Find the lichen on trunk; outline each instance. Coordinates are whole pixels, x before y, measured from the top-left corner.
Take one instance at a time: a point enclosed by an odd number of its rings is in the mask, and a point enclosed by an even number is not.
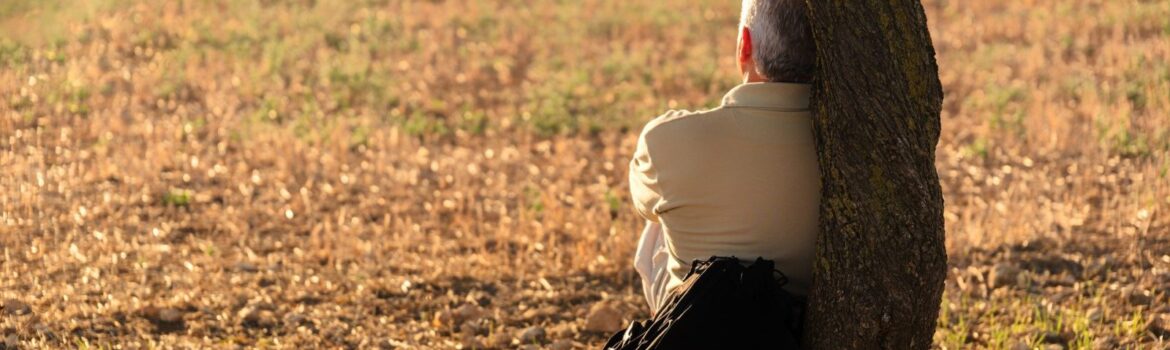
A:
[[[944,244],[943,199],[933,157],[939,134],[942,91],[923,7],[918,0],[817,1],[807,0],[818,52],[818,72],[814,90],[815,129],[823,181],[820,234],[804,344],[809,349],[927,349],[931,344],[945,277],[946,255]]]

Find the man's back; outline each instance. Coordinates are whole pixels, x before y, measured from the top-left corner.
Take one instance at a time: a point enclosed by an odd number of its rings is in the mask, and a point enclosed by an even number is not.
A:
[[[752,83],[738,86],[726,95],[722,107],[702,112],[672,111],[650,122],[643,131],[630,170],[631,191],[638,211],[649,220],[661,223],[669,256],[667,260],[668,276],[664,282],[666,292],[680,285],[694,260],[705,260],[712,256],[733,256],[749,261],[759,257],[775,261],[776,267],[787,275],[790,281],[786,289],[796,294],[805,294],[810,283],[818,221],[820,178],[808,104],[809,86],[802,84],[772,83]]]

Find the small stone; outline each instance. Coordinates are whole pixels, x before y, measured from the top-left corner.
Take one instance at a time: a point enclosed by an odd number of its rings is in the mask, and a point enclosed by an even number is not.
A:
[[[183,321],[183,313],[173,308],[164,308],[159,310],[157,315],[157,319],[162,322],[169,323],[177,323]]]
[[[1104,315],[1103,311],[1100,308],[1094,307],[1086,310],[1086,315],[1087,319],[1091,322],[1098,322],[1102,320]]]
[[[1032,350],[1030,346],[1026,343],[1022,342],[1018,342],[1013,346],[1012,345],[1011,350]]]
[[[544,306],[546,307],[535,308],[529,309],[520,315],[520,320],[530,321],[534,321],[541,318],[546,318],[556,314],[562,313],[556,306]]]
[[[177,309],[170,307],[160,307],[148,306],[140,311],[142,316],[152,323],[155,327],[155,331],[166,333],[181,331],[186,327],[183,317],[183,312]]]
[[[622,317],[614,307],[608,303],[601,302],[593,305],[585,319],[585,323],[584,330],[595,332],[612,333],[622,328]]]
[[[1042,340],[1043,342],[1049,344],[1061,344],[1065,343],[1068,339],[1065,334],[1063,334],[1056,332],[1047,332],[1043,335]]]
[[[1134,288],[1136,289],[1130,289],[1127,298],[1128,302],[1133,305],[1149,305],[1153,299],[1151,295],[1146,291]]]
[[[573,342],[567,339],[561,339],[554,342],[549,346],[548,350],[569,350],[573,348]]]
[[[241,262],[236,264],[236,268],[238,271],[250,273],[254,273],[259,271],[259,268],[255,265],[251,263],[245,262]]]
[[[19,339],[16,334],[11,334],[7,335],[1,343],[0,341],[0,348],[9,349],[19,349]]]
[[[383,287],[373,288],[373,293],[377,299],[390,299],[398,297],[402,294],[399,290],[393,288]]]
[[[1056,304],[1062,304],[1067,300],[1077,295],[1077,292],[1070,288],[1058,287],[1057,291],[1053,292],[1049,299]]]
[[[1084,269],[1083,277],[1087,279],[1098,278],[1104,279],[1109,277],[1112,270],[1113,272],[1116,265],[1116,261],[1112,257],[1106,256],[1090,261]]]
[[[542,341],[546,338],[546,330],[542,327],[536,326],[533,326],[526,328],[520,333],[519,338],[521,344],[533,344],[538,343]]]
[[[968,266],[966,273],[972,280],[980,283],[984,283],[986,282],[984,274],[980,269],[974,266]]]
[[[474,335],[480,333],[481,327],[476,322],[470,321],[466,321],[461,324],[459,328],[459,333],[466,335]]]
[[[987,299],[991,294],[988,287],[986,283],[981,283],[973,286],[968,294],[974,299]]]
[[[1070,287],[1075,285],[1076,279],[1071,275],[1067,273],[1061,273],[1061,274],[1048,277],[1045,281],[1046,286],[1055,286]]]
[[[38,321],[37,323],[33,324],[31,328],[34,332],[43,336],[50,337],[55,336],[55,332],[47,325]]]
[[[175,308],[146,307],[140,311],[141,315],[151,322],[157,325],[169,325],[183,322],[183,312]]]
[[[19,316],[30,314],[32,312],[31,308],[28,304],[15,299],[7,299],[2,304],[4,313],[8,315]]]
[[[1170,338],[1170,314],[1163,314],[1159,315],[1154,315],[1147,325],[1147,330],[1156,337],[1166,338]]]
[[[988,283],[990,288],[997,288],[1010,285],[1017,283],[1020,272],[1019,268],[1008,264],[1004,264],[1000,263],[993,266],[988,274]]]
[[[442,329],[455,326],[454,312],[449,310],[443,310],[435,313],[434,317],[431,322],[433,327],[437,329]]]
[[[311,322],[306,315],[299,313],[293,312],[285,315],[284,320],[285,325],[294,327],[304,325],[311,324]]]
[[[512,343],[512,332],[505,329],[500,329],[490,334],[489,335],[486,342],[488,347],[495,348],[510,348]]]
[[[1093,341],[1092,349],[1097,350],[1107,350],[1116,349],[1119,345],[1116,340],[1108,336],[1104,336]]]
[[[298,293],[297,297],[294,299],[296,303],[307,305],[315,305],[320,303],[324,300],[315,293],[303,292],[302,293]]]
[[[569,339],[573,338],[575,334],[579,333],[577,326],[575,322],[564,322],[551,326],[548,330],[548,335],[553,339]]]
[[[453,324],[462,324],[469,321],[476,321],[485,314],[483,308],[474,304],[466,304],[453,311]]]
[[[414,348],[410,344],[400,341],[393,339],[384,339],[378,343],[378,348],[382,350],[407,349]]]
[[[272,311],[261,309],[245,309],[240,312],[244,315],[242,318],[242,325],[246,328],[256,328],[269,329],[276,326],[276,319],[274,314]]]
[[[1042,347],[1043,350],[1065,350],[1065,346],[1061,344],[1047,344]]]
[[[480,337],[470,334],[465,334],[461,340],[461,344],[463,349],[481,349],[485,347],[482,337]]]
[[[1016,274],[1016,285],[1019,289],[1024,290],[1029,290],[1035,286],[1035,278],[1031,271],[1023,270]]]

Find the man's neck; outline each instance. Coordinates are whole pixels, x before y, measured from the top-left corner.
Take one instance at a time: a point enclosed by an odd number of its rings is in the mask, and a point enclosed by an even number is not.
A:
[[[750,83],[768,82],[769,81],[754,70],[750,69],[743,72],[743,84]]]

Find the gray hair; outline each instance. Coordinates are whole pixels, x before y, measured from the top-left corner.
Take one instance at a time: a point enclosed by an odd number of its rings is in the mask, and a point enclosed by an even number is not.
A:
[[[808,83],[812,81],[816,66],[816,50],[808,17],[808,9],[805,0],[742,0],[741,26],[749,29],[752,40],[752,56],[756,64],[755,71],[772,82],[785,82]]]

